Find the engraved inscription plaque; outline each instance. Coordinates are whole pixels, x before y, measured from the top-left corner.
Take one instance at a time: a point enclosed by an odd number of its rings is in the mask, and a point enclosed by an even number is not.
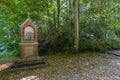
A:
[[[25,46],[26,56],[26,57],[29,56],[34,55],[34,47],[32,46],[27,46],[26,48]]]

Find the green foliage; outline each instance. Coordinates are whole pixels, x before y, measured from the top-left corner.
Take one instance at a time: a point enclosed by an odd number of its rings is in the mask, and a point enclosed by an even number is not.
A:
[[[75,54],[76,52],[76,48],[74,47],[65,47],[65,51],[68,53],[71,53]]]
[[[116,36],[120,38],[120,28],[115,28],[115,34],[118,35]]]
[[[4,45],[4,44],[1,43],[0,46],[0,52],[2,52],[7,49],[6,48]]]
[[[20,41],[16,39],[16,40],[11,39],[11,38],[6,37],[4,38],[3,38],[0,40],[1,44],[2,42],[4,46],[9,50],[18,49],[18,48],[19,44],[18,46],[19,42],[17,41]]]
[[[103,52],[111,48],[110,47],[110,46],[108,42],[103,39],[104,40],[100,41],[94,39],[90,40],[92,39],[88,40],[82,40],[81,38],[80,43],[80,50],[93,51],[103,51]]]
[[[18,56],[18,51],[14,50],[12,51],[7,52],[3,53],[0,53],[0,58],[2,59],[3,58],[7,58],[14,57]]]
[[[44,33],[39,33],[43,35],[39,36],[39,53],[41,54],[45,52],[55,52],[58,51],[56,52],[60,51],[59,52],[63,51],[67,51],[70,50],[74,52],[74,49],[72,49],[72,46],[75,46],[73,44],[74,40],[74,36],[72,31],[71,33],[71,29],[67,29],[65,28],[57,32],[54,32],[57,34],[51,33],[53,34],[48,34],[48,35]]]
[[[114,37],[110,39],[111,41],[111,48],[114,49],[120,49],[120,38]]]
[[[11,51],[15,50],[12,55],[17,56],[19,51],[19,46],[18,44],[20,39],[19,38],[19,29],[18,24],[21,24],[27,17],[27,13],[29,12],[31,13],[31,17],[36,25],[38,25],[39,31],[38,39],[39,43],[39,51],[40,55],[44,54],[46,52],[51,52],[64,51],[73,53],[77,51],[74,48],[74,20],[74,10],[72,0],[59,0],[61,1],[60,6],[59,26],[58,28],[57,15],[58,15],[57,8],[57,4],[56,0],[11,0],[1,0],[0,3],[0,43],[3,43],[4,47]],[[120,27],[119,29],[120,21],[120,4],[119,6],[120,1],[112,0],[80,0],[79,3],[79,15],[80,23],[79,21],[80,33],[80,45],[79,49],[83,51],[85,50],[100,51],[105,51],[111,49],[120,49],[120,43],[119,39],[120,35]],[[4,49],[0,49],[1,50],[3,50]],[[115,37],[112,36],[117,36]]]
[[[18,42],[12,41],[11,39],[7,38],[2,38],[0,41],[1,45],[0,43],[0,58],[4,58],[15,57],[19,55],[19,51],[18,48],[19,50],[18,46]],[[17,40],[16,39],[16,41],[17,41]]]

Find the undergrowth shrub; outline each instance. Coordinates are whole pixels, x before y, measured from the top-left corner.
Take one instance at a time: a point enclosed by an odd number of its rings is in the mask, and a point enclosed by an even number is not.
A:
[[[116,37],[112,37],[114,38],[110,38],[111,48],[114,49],[120,49],[120,38]]]
[[[54,34],[54,32],[51,34],[41,33],[42,36],[39,37],[39,53],[41,54],[52,52],[61,52],[65,51],[63,52],[75,53],[76,51],[76,49],[74,47],[74,30],[67,28],[61,28],[63,29],[56,31]],[[116,37],[108,36],[107,38],[105,35],[105,31],[102,32],[102,33],[98,30],[96,30],[96,28],[89,29],[85,28],[86,29],[82,29],[81,33],[80,31],[79,44],[79,50],[82,51],[98,51],[105,52],[109,50],[118,49],[120,49],[120,38]]]
[[[3,56],[8,56],[6,55],[11,56],[18,56],[20,52],[19,51],[20,47],[19,49],[19,40],[18,39],[14,40],[10,38],[6,37],[5,37],[1,39],[0,38],[0,43],[2,43],[2,44],[7,51],[3,53],[0,54]]]
[[[0,58],[7,58],[14,57],[18,56],[18,51],[14,50],[13,51],[9,51],[4,53],[0,53]]]
[[[115,33],[120,39],[120,28],[115,28]]]
[[[80,39],[80,50],[83,51],[87,50],[90,51],[100,51],[104,52],[109,50],[120,49],[120,38],[114,38],[116,37],[112,38],[105,38],[100,40],[92,39]]]
[[[71,33],[71,29],[68,29],[62,28],[62,30],[59,30],[48,34],[44,33],[40,33],[45,35],[39,36],[39,54],[42,55],[44,53],[54,52],[52,53],[56,52],[61,52],[65,51],[74,52],[74,47],[73,49],[74,43],[74,37],[73,30]]]

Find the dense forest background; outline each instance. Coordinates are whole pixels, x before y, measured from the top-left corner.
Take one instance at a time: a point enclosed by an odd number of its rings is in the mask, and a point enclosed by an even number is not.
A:
[[[19,24],[22,24],[27,17],[27,13],[30,12],[31,14],[31,18],[36,25],[37,25],[39,29],[38,31],[39,53],[42,54],[52,52],[60,52],[64,51],[65,52],[69,52],[73,53],[76,52],[76,48],[74,47],[75,41],[75,16],[74,12],[75,10],[74,5],[75,7],[75,1],[77,1],[78,5],[77,4],[78,8],[79,30],[79,51],[105,51],[115,49],[120,49],[120,0],[70,0],[0,0],[0,50],[1,52],[5,50],[6,49],[9,51],[13,51],[14,55],[18,55],[19,51],[20,34],[19,33]]]

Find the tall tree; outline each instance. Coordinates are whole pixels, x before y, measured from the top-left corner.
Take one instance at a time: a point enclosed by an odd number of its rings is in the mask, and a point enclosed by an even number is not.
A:
[[[57,27],[61,26],[60,25],[59,19],[60,17],[60,0],[57,0]]]
[[[75,47],[78,52],[79,46],[79,24],[78,11],[78,0],[73,0],[74,7],[74,11],[75,21]]]
[[[48,29],[50,33],[51,29],[50,20],[50,16],[49,5],[49,1],[47,4],[47,10],[48,22],[48,27],[50,29]]]

